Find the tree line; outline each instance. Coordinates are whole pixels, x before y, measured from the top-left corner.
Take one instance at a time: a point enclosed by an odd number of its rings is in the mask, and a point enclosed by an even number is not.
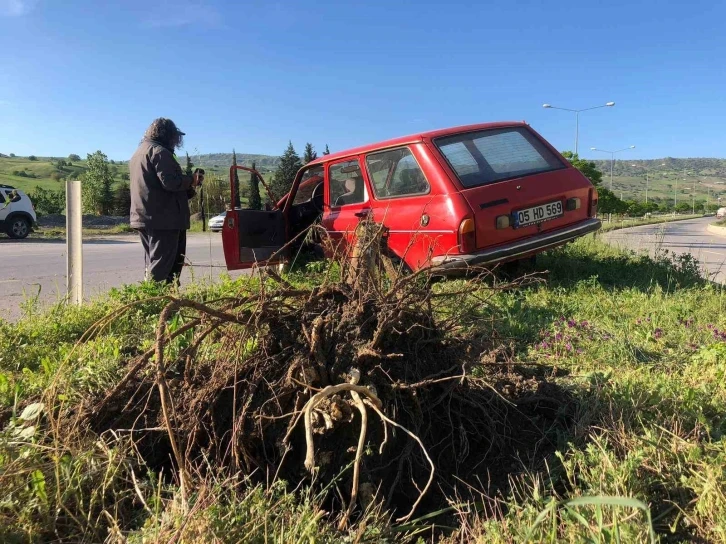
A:
[[[101,150],[87,155],[85,170],[81,175],[83,210],[83,214],[125,216],[129,214],[130,206],[130,187],[127,174],[123,175],[121,183],[116,183],[114,177],[118,174],[117,167]],[[277,168],[271,177],[265,181],[276,201],[290,190],[297,171],[304,165],[316,159],[318,155],[312,144],[306,143],[302,159],[298,154],[290,141],[279,161]],[[239,173],[235,171],[234,182],[237,199],[234,206],[255,209],[262,209],[266,206],[272,207],[275,203],[264,189],[258,176],[245,172],[241,183]],[[207,217],[224,211],[230,205],[230,190],[228,177],[210,172],[206,174],[203,188],[204,206]],[[29,194],[36,208],[41,215],[65,213],[65,192],[61,190],[57,191],[37,187]],[[79,155],[71,154],[67,161],[59,158],[54,164],[59,171],[66,169],[81,160]],[[190,200],[190,210],[192,214],[200,214],[202,204],[200,190],[198,195]],[[187,152],[183,166],[186,173],[192,175],[195,166]],[[233,149],[232,164],[237,165],[237,155]],[[326,144],[324,154],[330,154]],[[257,169],[254,161],[251,169]]]
[[[290,141],[272,176],[266,181],[273,198],[264,189],[258,176],[245,172],[240,180],[240,171],[235,171],[233,182],[237,199],[233,206],[251,209],[260,209],[273,206],[277,200],[289,192],[298,171],[306,164],[319,157],[311,143],[306,144],[301,158]],[[83,213],[101,215],[128,215],[130,207],[130,189],[128,181],[124,179],[114,187],[113,163],[100,150],[87,155],[85,171],[82,176]],[[599,193],[598,212],[603,213],[623,214],[635,216],[659,212],[664,213],[673,212],[686,213],[690,211],[707,212],[716,210],[717,203],[700,200],[685,199],[676,206],[667,199],[653,198],[647,203],[638,201],[620,199],[611,191],[603,186],[603,174],[596,162],[583,159],[569,151],[564,151],[563,156],[595,185]],[[224,211],[230,205],[230,190],[228,177],[208,172],[204,183],[205,215],[210,216]],[[37,187],[30,195],[39,213],[44,214],[64,213],[65,205],[65,195],[63,191],[53,191]],[[201,202],[198,195],[190,201],[191,214],[201,213]],[[184,168],[187,174],[193,173],[194,165],[187,153]],[[80,161],[79,155],[70,155],[68,161]],[[237,165],[237,154],[233,149],[232,164]],[[69,163],[58,160],[58,168],[66,167]],[[330,154],[327,144],[323,155]]]
[[[687,198],[676,205],[672,200],[655,197],[646,202],[618,198],[614,192],[604,187],[602,183],[603,173],[599,168],[597,162],[583,159],[570,151],[564,151],[562,154],[573,166],[579,170],[591,181],[598,191],[598,213],[635,216],[642,216],[648,213],[687,213],[691,212],[702,213],[709,213],[715,211],[718,206],[716,199],[710,202],[706,200]]]

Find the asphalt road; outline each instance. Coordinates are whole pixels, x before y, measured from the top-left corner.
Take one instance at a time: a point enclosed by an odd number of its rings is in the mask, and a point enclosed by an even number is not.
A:
[[[21,303],[28,297],[38,296],[42,305],[60,300],[65,292],[66,250],[64,242],[32,239],[17,242],[0,236],[0,316],[11,321],[21,315]],[[625,229],[603,234],[603,238],[615,245],[653,254],[658,250],[667,249],[677,254],[689,252],[700,261],[705,273],[720,282],[726,282],[726,237],[709,233],[706,228],[713,218],[691,220]],[[90,298],[113,287],[141,281],[144,273],[143,251],[137,237],[129,234],[84,241],[84,296]],[[193,264],[184,268],[182,283],[189,283],[191,279],[214,280],[226,272],[220,234],[198,234],[188,236],[188,260]],[[245,272],[230,272],[234,276]]]
[[[22,314],[20,304],[28,297],[39,295],[40,304],[56,302],[64,296],[66,277],[66,246],[64,241],[33,239],[17,241],[0,236],[0,316],[13,321]],[[113,287],[142,281],[144,273],[143,249],[136,235],[99,238],[84,241],[83,252],[84,298],[90,298]],[[193,279],[214,279],[227,272],[225,267],[220,233],[195,233],[188,235],[187,258],[193,266],[186,266],[182,275],[182,285]],[[229,272],[233,277],[244,272]]]
[[[726,237],[708,232],[706,227],[715,221],[714,216],[696,219],[622,229],[603,234],[603,239],[614,245],[631,249],[637,251],[646,251],[652,256],[658,251],[668,250],[677,254],[689,253],[698,260],[705,276],[720,283],[726,283]]]

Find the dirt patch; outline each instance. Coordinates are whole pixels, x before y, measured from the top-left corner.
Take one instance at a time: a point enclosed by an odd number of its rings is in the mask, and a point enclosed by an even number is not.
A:
[[[461,480],[493,495],[507,486],[509,474],[536,465],[555,448],[549,434],[555,427],[568,425],[573,402],[568,394],[542,376],[541,369],[513,365],[492,331],[487,337],[462,333],[456,310],[443,318],[437,308],[451,296],[463,301],[468,290],[443,296],[434,295],[428,278],[422,275],[400,275],[379,249],[380,238],[360,236],[359,254],[344,264],[343,281],[329,281],[313,289],[297,289],[270,272],[277,282],[255,293],[207,305],[187,300],[172,300],[160,316],[156,348],[130,362],[124,379],[102,398],[91,399],[79,413],[83,424],[97,433],[122,429],[136,429],[137,447],[149,467],[180,470],[187,487],[210,471],[247,475],[264,481],[274,475],[295,484],[307,478],[323,484],[338,479],[329,495],[331,508],[350,513],[378,496],[402,519],[445,502],[447,496],[463,492]],[[174,318],[179,326],[169,332],[167,323]]]

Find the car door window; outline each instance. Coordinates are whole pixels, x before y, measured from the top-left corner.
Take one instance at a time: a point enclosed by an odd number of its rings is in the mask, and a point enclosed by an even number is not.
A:
[[[329,169],[330,197],[330,202],[332,207],[338,207],[353,204],[357,204],[365,202],[367,198],[366,190],[359,161],[353,160],[332,165]]]
[[[323,182],[323,177],[324,169],[323,165],[316,165],[311,167],[303,173],[299,187],[293,201],[293,205],[296,205],[308,202],[312,199],[314,190],[319,184]]]
[[[373,190],[377,198],[389,198],[425,194],[429,192],[430,186],[423,172],[411,152],[408,148],[400,148],[371,154],[366,157],[366,163],[370,177],[373,182]]]

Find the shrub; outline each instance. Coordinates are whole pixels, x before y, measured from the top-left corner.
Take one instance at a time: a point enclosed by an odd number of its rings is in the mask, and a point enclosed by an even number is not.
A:
[[[37,212],[42,215],[53,214],[63,214],[65,210],[65,192],[61,190],[57,191],[50,190],[37,186],[29,196]]]
[[[29,161],[36,161],[38,160],[36,156],[32,155],[31,154],[28,158]]]

